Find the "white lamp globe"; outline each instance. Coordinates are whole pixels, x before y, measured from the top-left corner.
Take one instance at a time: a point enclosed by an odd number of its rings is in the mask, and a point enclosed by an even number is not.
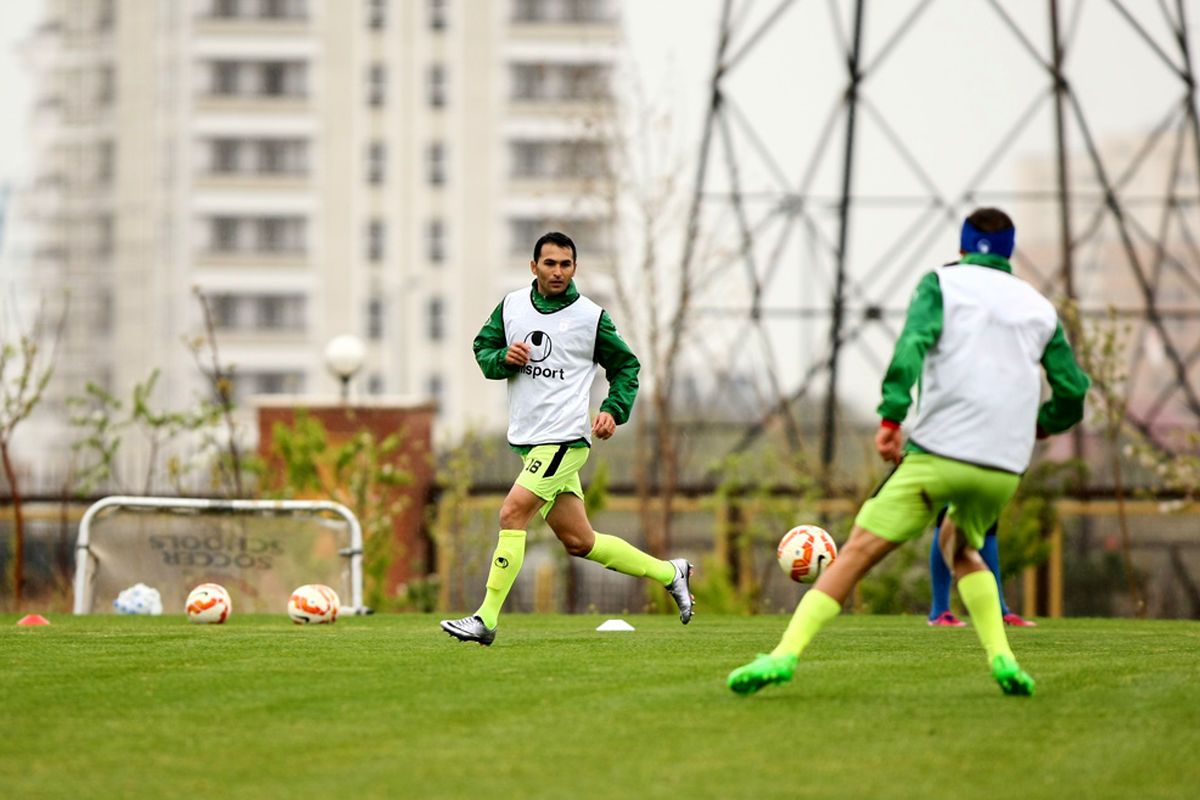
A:
[[[335,337],[329,341],[325,349],[324,356],[327,365],[333,374],[344,381],[350,378],[362,367],[365,357],[365,346],[359,337],[348,334],[343,334]]]

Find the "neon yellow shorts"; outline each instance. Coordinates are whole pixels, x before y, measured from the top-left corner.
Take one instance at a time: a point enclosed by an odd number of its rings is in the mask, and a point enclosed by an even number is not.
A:
[[[571,493],[583,499],[584,495],[579,473],[589,457],[591,447],[572,447],[552,444],[536,446],[525,455],[522,470],[515,482],[546,501],[539,511],[544,519],[560,493]]]
[[[919,537],[931,525],[941,507],[949,505],[948,513],[972,548],[981,549],[987,531],[997,519],[1019,484],[1021,476],[1000,470],[990,469],[924,453],[910,453],[859,510],[855,523],[882,538],[900,543]]]

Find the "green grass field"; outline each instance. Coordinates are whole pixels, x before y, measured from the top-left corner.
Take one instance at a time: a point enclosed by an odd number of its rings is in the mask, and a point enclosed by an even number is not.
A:
[[[296,628],[284,616],[234,616],[223,626],[191,626],[181,617],[50,616],[50,627],[20,628],[12,614],[0,616],[0,706],[5,734],[0,753],[0,786],[9,798],[208,797],[221,798],[795,798],[1176,798],[1200,796],[1200,622],[1046,619],[1038,629],[1009,631],[1022,664],[1039,680],[1035,698],[1005,698],[991,680],[972,629],[930,629],[917,617],[840,617],[812,643],[793,682],[743,699],[724,688],[726,673],[776,642],[786,617],[698,617],[686,628],[669,616],[628,616],[636,632],[598,633],[603,616],[506,616],[492,648],[457,643],[438,630],[436,616],[399,615],[347,618],[332,626]]]

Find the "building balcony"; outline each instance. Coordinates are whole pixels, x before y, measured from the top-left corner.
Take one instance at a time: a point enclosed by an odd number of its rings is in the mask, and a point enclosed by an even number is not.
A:
[[[193,189],[204,191],[286,192],[306,190],[310,188],[310,176],[308,172],[206,172],[198,175],[193,182]]]
[[[552,111],[557,119],[613,119],[617,112],[617,104],[613,98],[607,97],[583,99],[550,97],[515,97],[508,100],[507,109],[509,116],[545,119],[548,111]]]
[[[308,18],[288,17],[226,17],[204,16],[196,18],[193,29],[194,34],[199,37],[207,36],[261,38],[290,38],[310,35],[312,30],[311,23]]]
[[[310,98],[306,95],[253,95],[203,94],[196,98],[194,109],[197,114],[260,114],[265,115],[306,114],[311,112]]]
[[[194,257],[194,267],[199,269],[240,270],[255,268],[286,270],[308,269],[310,265],[309,253],[301,251],[237,251],[201,250]]]

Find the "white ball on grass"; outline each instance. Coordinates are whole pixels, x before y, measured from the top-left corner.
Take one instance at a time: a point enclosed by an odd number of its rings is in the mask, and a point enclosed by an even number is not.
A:
[[[337,594],[331,587],[321,584],[305,584],[295,589],[290,596],[287,607],[288,616],[297,624],[328,624],[336,621],[340,608],[340,600]]]
[[[198,585],[189,593],[185,605],[186,612],[190,622],[202,624],[219,624],[225,622],[232,610],[231,598],[227,590],[219,584],[209,582]]]

